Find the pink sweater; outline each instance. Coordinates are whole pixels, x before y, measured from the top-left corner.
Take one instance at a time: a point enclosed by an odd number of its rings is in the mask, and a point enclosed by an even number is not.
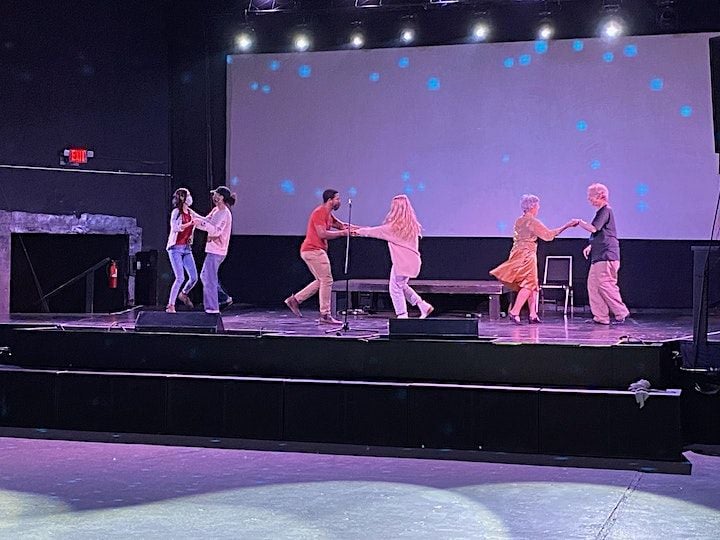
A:
[[[385,224],[375,227],[364,227],[357,230],[357,235],[375,238],[387,241],[393,266],[396,274],[413,278],[417,277],[420,271],[421,265],[421,258],[418,246],[419,242],[417,236],[409,240],[401,238],[393,231],[390,224]]]
[[[232,227],[232,214],[228,208],[220,209],[215,206],[206,217],[200,217],[197,228],[208,232],[205,252],[225,256],[227,255]]]

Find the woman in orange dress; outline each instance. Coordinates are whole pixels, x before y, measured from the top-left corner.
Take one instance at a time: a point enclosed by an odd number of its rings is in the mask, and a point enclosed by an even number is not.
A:
[[[528,303],[530,324],[536,324],[541,322],[537,315],[536,294],[539,290],[537,256],[537,238],[550,242],[558,235],[568,228],[577,226],[579,220],[571,220],[559,228],[548,229],[537,217],[540,206],[539,198],[535,195],[527,194],[521,197],[521,208],[524,214],[515,221],[514,230],[513,245],[508,260],[491,270],[490,274],[498,279],[517,293],[516,299],[508,314],[509,319],[516,324],[521,324],[519,315],[524,303]]]

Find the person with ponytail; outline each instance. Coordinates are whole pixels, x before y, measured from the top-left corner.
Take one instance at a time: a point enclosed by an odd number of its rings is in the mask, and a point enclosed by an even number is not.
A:
[[[409,280],[418,276],[421,268],[421,258],[419,250],[419,239],[421,235],[421,225],[417,219],[409,198],[405,195],[397,195],[392,199],[390,209],[382,225],[374,227],[360,227],[352,234],[384,240],[388,243],[392,264],[389,281],[389,292],[397,318],[408,318],[407,302],[420,309],[420,318],[425,318],[431,314],[434,308],[420,297],[408,284]]]
[[[204,310],[208,313],[219,313],[218,286],[218,271],[227,254],[232,230],[232,215],[230,208],[236,203],[236,195],[223,185],[211,191],[214,207],[206,217],[196,216],[193,220],[193,224],[199,229],[206,231],[208,235],[205,249],[206,257],[200,274],[200,278],[203,284],[203,296]]]
[[[198,276],[192,249],[192,244],[194,228],[191,206],[193,202],[192,197],[188,189],[184,188],[178,188],[173,195],[172,202],[173,209],[170,218],[170,231],[166,248],[175,278],[171,288],[166,310],[169,314],[176,312],[175,304],[178,299],[189,307],[194,307],[188,295],[197,282]],[[183,287],[186,273],[188,278]]]

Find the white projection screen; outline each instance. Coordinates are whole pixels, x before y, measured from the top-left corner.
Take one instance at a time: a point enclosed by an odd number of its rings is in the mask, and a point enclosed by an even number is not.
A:
[[[382,222],[391,198],[398,193],[409,194],[427,236],[510,236],[522,193],[535,193],[541,198],[540,220],[553,227],[574,216],[589,220],[595,212],[586,199],[586,187],[595,181],[607,184],[621,238],[664,239],[702,239],[710,237],[718,192],[718,156],[714,153],[708,41],[712,34],[624,37],[611,43],[598,39],[568,40],[349,51],[236,55],[227,56],[227,185],[239,195],[234,212],[234,235],[304,235],[307,218],[326,187],[339,190],[345,204],[336,214],[347,220],[347,199],[352,198],[352,222],[370,226]],[[585,236],[583,230],[573,229],[567,236]]]

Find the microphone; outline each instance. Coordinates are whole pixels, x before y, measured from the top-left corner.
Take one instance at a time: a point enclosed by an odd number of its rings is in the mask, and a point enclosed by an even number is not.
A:
[[[348,206],[351,206],[352,204],[352,200],[350,197],[348,200]]]

